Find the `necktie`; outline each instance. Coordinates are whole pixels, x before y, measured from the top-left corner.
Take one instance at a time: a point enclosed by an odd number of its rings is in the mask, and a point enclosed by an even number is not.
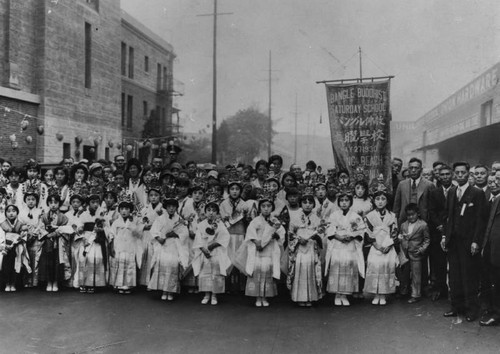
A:
[[[462,195],[463,193],[461,188],[458,188],[457,195],[458,200],[460,201],[462,197]]]
[[[416,189],[417,188],[416,184],[416,181],[414,180],[412,180],[412,189]]]

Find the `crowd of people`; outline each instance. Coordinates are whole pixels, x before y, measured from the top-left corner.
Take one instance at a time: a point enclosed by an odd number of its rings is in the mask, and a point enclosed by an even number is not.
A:
[[[166,164],[158,157],[145,167],[136,159],[118,155],[113,162],[64,159],[58,167],[43,170],[36,161],[30,160],[22,167],[1,160],[0,181],[0,285],[8,292],[15,292],[21,287],[37,287],[54,293],[64,287],[90,293],[109,287],[123,295],[141,286],[159,293],[161,300],[172,301],[184,292],[201,292],[202,304],[218,305],[219,294],[238,293],[254,298],[256,307],[268,307],[269,299],[278,295],[278,284],[286,285],[292,301],[303,307],[310,307],[327,293],[334,293],[334,306],[350,306],[352,300],[367,298],[374,305],[386,305],[389,298],[402,298],[411,304],[426,296],[434,300],[450,298],[451,308],[444,316],[464,315],[468,321],[480,320],[481,325],[495,325],[500,319],[500,220],[499,216],[500,164],[471,166],[465,162],[456,162],[450,166],[439,161],[427,170],[418,158],[411,158],[404,170],[402,159],[393,158],[392,185],[385,185],[383,176],[370,182],[361,168],[351,175],[345,170],[323,169],[311,160],[303,169],[295,163],[285,172],[282,158],[277,154],[252,166],[241,164],[222,167],[190,161],[183,165],[174,158]]]

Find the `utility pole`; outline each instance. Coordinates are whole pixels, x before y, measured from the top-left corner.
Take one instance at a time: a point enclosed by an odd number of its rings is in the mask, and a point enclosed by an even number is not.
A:
[[[297,150],[298,140],[297,142],[298,137],[297,133],[298,127],[297,129],[298,121],[298,102],[297,95],[296,93],[295,106],[295,113],[294,111],[295,119],[295,125],[294,144],[294,163],[297,163]]]
[[[362,54],[361,47],[359,47],[359,64],[360,78],[360,82],[362,82]]]
[[[269,76],[268,81],[269,79],[269,101],[268,114],[269,118],[268,135],[268,158],[271,156],[272,152],[272,114],[271,116],[272,108],[272,55],[270,50],[269,52],[269,70],[268,72]]]
[[[213,16],[214,19],[213,24],[213,92],[212,127],[212,163],[215,164],[217,163],[217,105],[217,16],[222,15],[229,15],[234,13],[217,13],[217,0],[214,0],[214,10],[212,14],[203,14],[197,16]]]

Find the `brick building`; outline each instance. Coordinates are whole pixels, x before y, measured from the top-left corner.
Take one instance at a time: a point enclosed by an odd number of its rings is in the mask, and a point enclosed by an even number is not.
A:
[[[31,156],[42,162],[59,162],[63,156],[71,156],[78,160],[82,158],[111,158],[120,152],[118,148],[124,138],[141,138],[146,116],[159,107],[163,115],[157,117],[161,133],[167,135],[172,116],[172,81],[172,64],[174,56],[172,47],[120,9],[120,0],[83,0],[65,1],[43,0],[0,0],[0,48],[4,48],[0,53],[0,117],[2,124],[0,135],[0,156],[19,164]],[[14,150],[8,137],[16,133],[18,148]],[[21,121],[25,118],[29,123],[28,129],[21,131]],[[43,127],[43,134],[37,133],[37,127]],[[120,66],[120,58],[124,58],[125,46],[125,61]],[[155,72],[161,64],[160,76]],[[161,76],[161,87],[157,84]]]

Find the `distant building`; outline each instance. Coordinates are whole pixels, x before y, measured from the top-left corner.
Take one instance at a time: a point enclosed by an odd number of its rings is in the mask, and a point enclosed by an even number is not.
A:
[[[500,160],[500,147],[499,143],[500,125],[500,63],[498,63],[450,96],[415,122],[415,128],[411,142],[401,141],[398,147],[393,145],[394,149],[406,148],[406,153],[416,156],[420,156],[423,160],[425,165],[429,166],[435,161],[440,160],[450,163],[460,160],[465,160],[472,164],[490,164],[496,160]]]
[[[110,158],[121,152],[119,145],[125,147],[130,139],[141,139],[146,116],[154,116],[158,121],[158,134],[167,135],[172,132],[172,122],[173,60],[175,56],[172,46],[154,34],[120,9],[120,0],[82,0],[64,1],[30,0],[17,1],[0,0],[0,99],[0,117],[3,123],[0,135],[0,156],[21,163],[31,156],[42,162],[59,162],[64,156],[78,159]],[[18,148],[14,151],[8,136],[16,134]],[[25,118],[29,123],[28,129],[21,132],[21,121]],[[44,130],[43,134],[37,133],[37,127]],[[28,145],[27,135],[34,140]]]

